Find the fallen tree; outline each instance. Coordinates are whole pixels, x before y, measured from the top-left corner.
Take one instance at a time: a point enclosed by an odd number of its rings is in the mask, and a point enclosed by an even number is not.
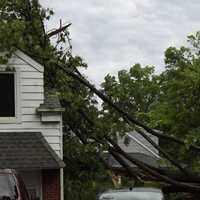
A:
[[[152,128],[143,121],[136,118],[113,101],[111,96],[106,95],[105,91],[103,92],[97,89],[79,72],[78,68],[86,66],[80,57],[74,57],[67,48],[56,48],[60,45],[66,46],[69,42],[68,34],[65,34],[71,23],[49,32],[45,32],[44,21],[49,19],[52,14],[50,10],[41,8],[38,2],[29,0],[19,1],[9,1],[0,1],[0,36],[1,50],[7,52],[6,58],[0,60],[5,63],[16,49],[20,49],[32,57],[45,66],[45,85],[47,89],[56,91],[62,99],[63,105],[67,108],[70,103],[71,108],[64,113],[63,120],[82,142],[85,146],[91,138],[94,142],[97,149],[107,149],[123,167],[130,177],[137,180],[141,179],[141,174],[136,174],[127,161],[127,160],[141,168],[142,172],[148,175],[155,180],[165,184],[169,191],[175,188],[180,191],[195,192],[200,192],[199,177],[193,169],[193,166],[185,168],[181,162],[177,161],[175,156],[165,148],[155,143],[146,133],[146,132],[166,141],[166,143],[178,145],[178,149],[184,149],[190,153],[199,154],[200,150],[198,136],[191,142],[188,143],[187,133],[189,133],[189,129],[194,127],[193,131],[198,134],[198,111],[192,118],[191,125],[184,134],[185,127],[180,130],[183,132],[183,139],[177,134],[172,135],[175,131],[181,133],[176,130],[170,129],[170,131],[159,132]],[[135,130],[147,141],[159,151],[163,158],[170,162],[172,168],[176,167],[176,171],[154,168],[136,159],[131,157],[126,153],[115,143],[114,138],[117,131],[113,133],[110,127],[104,127],[104,119],[102,112],[95,107],[94,98],[93,94],[97,95],[112,111],[110,114],[118,114],[123,120],[124,126],[128,126]],[[185,49],[178,51],[175,49],[171,49],[166,53],[175,55],[177,56],[172,58],[168,57],[167,63],[173,70],[167,70],[167,76],[168,80],[171,74],[176,73],[183,69],[182,73],[186,71],[194,70],[198,71],[199,62],[198,55],[185,59],[184,55],[191,53]],[[171,103],[169,106],[176,105],[180,111],[182,106],[188,105],[184,108],[190,109],[192,113],[199,110],[198,98],[198,94],[195,90],[199,91],[198,76],[188,73],[192,76],[191,80],[195,80],[193,90],[192,90],[188,90],[192,87],[189,83],[187,90],[191,91],[190,99],[181,94],[185,92],[184,88],[179,89],[181,98],[176,102],[170,102],[170,99],[165,99]],[[51,45],[50,38],[56,35],[59,36],[55,46]],[[184,114],[182,126],[190,121]],[[184,66],[178,71],[177,72],[178,65]],[[80,108],[86,108],[86,113]],[[195,43],[195,38],[190,39]],[[183,102],[180,106],[177,102]],[[173,99],[174,92],[170,97]],[[99,158],[105,163],[100,155]],[[190,105],[197,105],[194,108]],[[168,81],[165,78],[163,82]],[[184,76],[188,75],[185,72]]]

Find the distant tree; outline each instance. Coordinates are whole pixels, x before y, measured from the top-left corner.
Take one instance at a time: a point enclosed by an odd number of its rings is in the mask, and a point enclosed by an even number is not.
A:
[[[200,144],[200,123],[199,125],[200,117],[200,92],[199,94],[200,86],[200,69],[199,44],[200,34],[199,32],[194,36],[189,36],[188,39],[189,43],[191,46],[190,48],[182,47],[180,49],[173,47],[168,48],[165,52],[165,56],[166,70],[159,76],[160,94],[159,101],[155,102],[151,107],[151,109],[148,114],[151,121],[150,125],[158,129],[163,131],[163,133],[173,135],[178,138],[182,138],[187,144],[188,148],[178,148],[169,143],[165,143],[168,147],[170,146],[173,148],[168,148],[172,152],[177,154],[177,158],[183,160],[187,167],[192,168],[195,170],[199,170],[199,154],[194,153],[187,151],[191,144],[199,146]],[[174,152],[174,148],[176,148],[176,152]]]
[[[199,128],[198,123],[198,90],[199,56],[199,33],[195,36],[190,36],[190,40],[192,45],[193,50],[185,48],[178,49],[174,48],[169,48],[166,52],[166,63],[167,67],[165,72],[159,76],[154,75],[152,66],[143,68],[138,64],[134,66],[128,71],[121,71],[118,76],[118,80],[111,76],[106,77],[102,90],[97,90],[77,69],[87,66],[81,57],[72,55],[70,50],[68,25],[47,33],[44,27],[45,21],[50,19],[53,11],[42,8],[37,0],[1,0],[0,5],[0,50],[7,53],[1,59],[1,63],[6,63],[8,59],[17,48],[24,51],[45,67],[45,86],[47,90],[53,91],[53,93],[59,95],[66,110],[63,115],[65,135],[65,151],[64,153],[66,161],[71,160],[70,164],[66,170],[67,184],[65,190],[76,193],[77,189],[83,188],[86,182],[90,187],[92,182],[97,185],[98,181],[102,182],[102,177],[99,177],[99,173],[105,174],[105,168],[101,165],[104,149],[110,152],[120,163],[132,178],[136,178],[136,176],[124,158],[135,164],[152,177],[170,187],[183,191],[196,192],[200,191],[199,183],[200,179],[198,175],[195,171],[198,166],[191,161],[186,164],[189,171],[182,164],[181,158],[185,158],[189,155],[198,154],[200,151],[198,137]],[[171,163],[171,170],[176,168],[176,172],[166,171],[160,171],[160,169],[152,168],[144,163],[130,157],[117,146],[115,139],[118,132],[122,133],[135,129],[147,140],[159,150],[161,155]],[[142,131],[144,130],[160,138],[165,139],[166,144],[177,145],[177,154],[170,150],[173,148],[165,149],[152,142],[150,138]],[[102,111],[97,106],[97,101],[94,93],[103,100]],[[59,37],[54,45],[51,43],[50,38],[55,35]],[[81,179],[79,187],[77,184],[77,178]],[[163,132],[155,132],[154,128],[158,129]],[[75,174],[78,176],[71,176],[70,172]],[[99,158],[96,163],[93,158]],[[106,178],[105,183],[111,183]],[[100,188],[95,186],[93,190]],[[88,198],[86,192],[84,198]],[[180,158],[177,163],[176,157]],[[187,90],[187,95],[183,92]],[[87,155],[92,155],[89,159]],[[86,173],[85,169],[90,169]],[[95,174],[91,169],[95,169]],[[168,79],[172,78],[172,82]],[[66,151],[70,148],[70,152]],[[88,163],[92,168],[89,168]],[[183,135],[180,134],[184,131]]]
[[[156,75],[154,75],[154,68],[147,66],[143,68],[140,64],[135,64],[137,65],[132,66],[129,71],[127,70],[122,70],[118,72],[118,76],[116,79],[114,76],[108,75],[105,78],[105,82],[102,83],[103,90],[105,94],[111,98],[113,102],[119,106],[125,111],[139,120],[147,121],[146,114],[149,110],[151,104],[156,102],[158,100],[159,90],[158,79]],[[106,103],[102,103],[103,110],[109,110],[110,108]],[[112,112],[111,115],[112,118]]]

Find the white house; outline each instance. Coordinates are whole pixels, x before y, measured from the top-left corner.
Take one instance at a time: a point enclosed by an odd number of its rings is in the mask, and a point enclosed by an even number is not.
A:
[[[121,137],[118,137],[118,144],[125,152],[129,153],[144,154],[142,155],[150,156],[155,158],[159,158],[159,153],[157,149],[156,149],[145,139],[137,132],[135,131],[131,131],[133,132],[126,133],[125,136]],[[145,132],[147,136],[151,138],[158,146],[159,143],[159,141],[158,137],[157,137]]]
[[[137,132],[135,131],[131,131],[133,132],[130,132],[121,137],[122,136],[118,136],[118,140],[117,141],[118,145],[122,148],[123,151],[127,153],[130,157],[135,158],[140,161],[145,163],[153,167],[159,167],[160,165],[159,160],[160,162],[160,158],[158,150],[156,149]],[[113,168],[117,175],[117,171],[121,169],[122,167],[118,161],[116,160],[111,156],[110,156],[108,160],[109,165]],[[145,133],[158,145],[159,143],[159,139],[156,137],[148,133]],[[136,166],[130,162],[128,160],[124,159],[132,168],[136,170],[138,169],[137,166]]]
[[[64,162],[62,161],[63,155],[63,150],[62,115],[63,109],[60,105],[58,97],[45,95],[44,88],[44,69],[43,67],[21,51],[16,51],[8,63],[8,65],[0,65],[0,92],[1,96],[0,101],[0,168],[14,168],[20,171],[27,187],[31,195],[32,199],[49,200],[63,200],[63,172]]]

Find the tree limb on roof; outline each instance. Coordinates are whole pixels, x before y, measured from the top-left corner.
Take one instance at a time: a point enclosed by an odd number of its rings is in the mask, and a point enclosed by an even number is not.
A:
[[[149,133],[159,138],[166,139],[164,140],[169,140],[178,144],[186,146],[185,142],[172,136],[160,133],[154,130],[142,123],[138,121],[131,116],[116,105],[111,101],[108,97],[98,90],[91,84],[81,76],[76,74],[70,69],[68,69],[62,65],[57,63],[57,67],[64,71],[67,74],[73,78],[77,80],[81,83],[87,87],[93,92],[101,99],[116,110],[119,114],[121,114],[124,119],[129,121],[134,124],[140,127],[141,127]],[[192,145],[191,144],[190,149],[195,151],[200,152],[200,147],[195,145]]]
[[[52,31],[49,33],[47,33],[48,38],[50,38],[64,31],[70,26],[71,26],[71,23],[68,24],[62,27]]]
[[[195,184],[191,184],[183,182],[181,182],[174,180],[169,177],[165,175],[161,174],[142,162],[135,158],[130,157],[130,156],[121,149],[113,140],[108,137],[107,136],[107,141],[109,141],[117,152],[125,157],[125,158],[133,163],[139,167],[143,170],[147,172],[151,175],[155,177],[160,179],[160,180],[169,184],[172,185],[176,186],[183,189],[186,189],[191,192],[200,192],[200,186]]]

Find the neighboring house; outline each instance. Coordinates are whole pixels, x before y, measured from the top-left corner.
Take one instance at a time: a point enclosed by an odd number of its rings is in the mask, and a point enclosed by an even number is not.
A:
[[[0,103],[0,168],[14,168],[20,171],[27,187],[31,195],[32,199],[49,200],[63,200],[63,168],[65,164],[62,160],[63,156],[62,115],[63,109],[61,106],[57,97],[45,95],[44,86],[44,69],[43,67],[21,51],[16,51],[8,63],[8,65],[0,65],[0,90],[1,94]]]
[[[154,167],[159,167],[159,160],[160,158],[157,150],[147,141],[138,133],[135,131],[125,134],[125,136],[121,137],[119,135],[118,140],[118,144],[128,155],[141,161],[145,163]],[[109,165],[111,166],[116,173],[117,174],[120,170],[122,167],[111,155],[108,160]],[[159,142],[158,138],[149,134],[146,134],[157,144],[159,144]],[[138,168],[133,164],[127,160],[125,158],[125,160],[133,169],[137,170]]]

